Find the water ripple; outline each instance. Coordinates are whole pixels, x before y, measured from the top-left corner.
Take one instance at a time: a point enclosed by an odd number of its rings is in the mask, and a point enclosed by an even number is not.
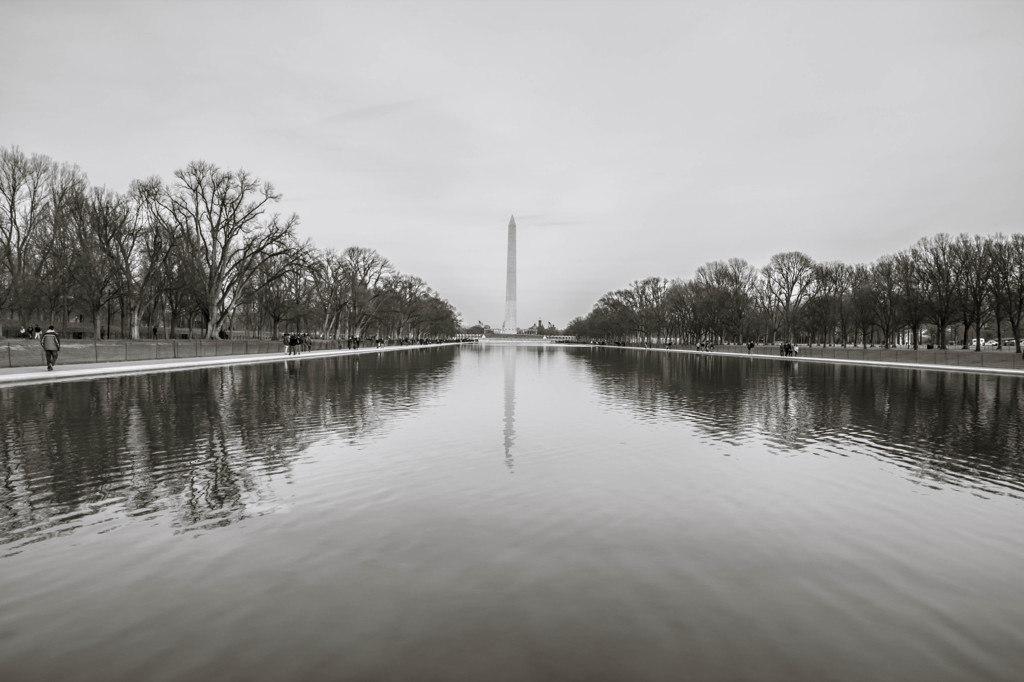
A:
[[[442,368],[418,366],[405,354],[330,359],[291,366],[255,365],[176,373],[144,375],[37,387],[15,387],[0,391],[0,410],[4,412],[6,429],[0,438],[0,543],[17,547],[36,540],[106,523],[108,509],[125,518],[166,516],[171,526],[190,532],[206,531],[280,506],[264,499],[269,482],[289,474],[311,445],[326,442],[364,442],[386,432],[393,418],[412,411],[446,380],[452,352],[441,360]]]
[[[0,660],[12,679],[617,679],[630,680],[693,679],[1014,679],[1019,676],[1024,603],[1019,586],[1024,554],[1019,532],[1021,513],[1020,382],[915,372],[768,363],[609,349],[465,348],[180,373],[0,390],[0,634]]]
[[[939,484],[1016,495],[1024,490],[1024,421],[1018,418],[1024,403],[1024,383],[1020,379],[839,365],[748,363],[740,359],[602,349],[580,353],[581,360],[593,371],[593,387],[600,394],[599,403],[607,410],[630,412],[640,423],[659,424],[673,419],[694,428],[706,444],[738,448],[763,440],[776,453],[808,450],[818,454],[875,457]]]

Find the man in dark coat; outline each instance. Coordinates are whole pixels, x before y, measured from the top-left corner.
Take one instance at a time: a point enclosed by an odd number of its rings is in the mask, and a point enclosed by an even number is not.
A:
[[[40,336],[40,342],[45,354],[48,371],[52,371],[57,359],[60,348],[60,339],[51,324],[46,331]]]

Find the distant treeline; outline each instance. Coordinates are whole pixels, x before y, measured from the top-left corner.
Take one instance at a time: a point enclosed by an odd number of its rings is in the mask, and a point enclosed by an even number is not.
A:
[[[604,294],[587,316],[574,319],[565,331],[582,339],[616,341],[660,341],[737,343],[786,341],[842,345],[899,344],[946,346],[953,343],[980,349],[984,335],[1015,339],[1015,350],[1020,352],[1021,320],[1024,309],[1024,234],[956,237],[940,233],[894,255],[884,255],[872,264],[849,265],[839,262],[818,263],[800,251],[775,254],[760,270],[741,259],[709,262],[699,267],[691,280],[653,277],[632,283],[628,288]],[[947,329],[960,336],[947,339]]]
[[[91,185],[81,168],[13,147],[0,149],[0,310],[19,325],[54,322],[60,328],[82,324],[98,338],[111,319],[131,338],[140,338],[140,328],[160,327],[163,333],[198,322],[209,339],[231,329],[278,335],[281,327],[330,337],[433,338],[454,334],[460,325],[456,311],[420,278],[399,273],[386,258],[370,248],[350,247],[341,252],[318,248],[296,236],[297,215],[284,218],[270,210],[281,198],[272,185],[243,170],[231,171],[198,160],[175,172],[170,184],[156,176],[132,182],[126,194]]]

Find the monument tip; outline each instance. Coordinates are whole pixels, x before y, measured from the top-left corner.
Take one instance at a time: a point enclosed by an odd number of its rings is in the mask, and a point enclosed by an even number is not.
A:
[[[515,226],[514,213],[510,218],[509,225],[510,227]]]

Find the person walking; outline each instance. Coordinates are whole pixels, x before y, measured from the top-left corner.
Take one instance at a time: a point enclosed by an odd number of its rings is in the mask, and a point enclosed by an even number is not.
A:
[[[52,371],[57,359],[60,348],[60,341],[58,336],[54,329],[52,323],[48,328],[40,337],[40,342],[45,354],[46,362],[48,371]]]

